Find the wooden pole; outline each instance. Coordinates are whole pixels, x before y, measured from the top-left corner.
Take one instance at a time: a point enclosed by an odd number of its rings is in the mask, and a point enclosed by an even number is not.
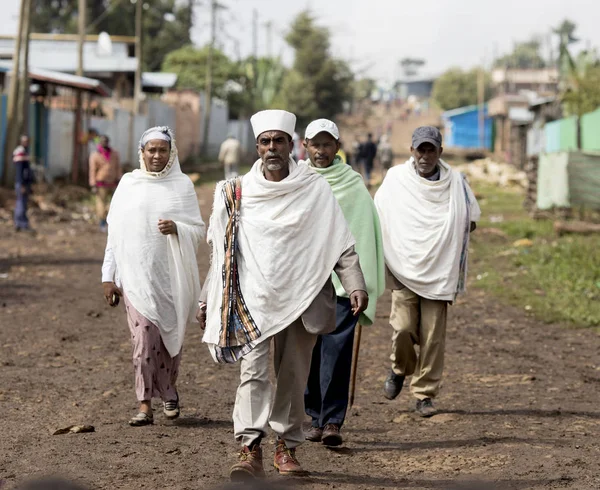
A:
[[[143,61],[142,30],[142,22],[143,0],[136,0],[135,23],[135,29],[136,33],[135,38],[135,56],[137,60],[137,66],[135,74],[134,89],[134,116],[139,114],[141,101],[142,89],[142,65]]]
[[[75,106],[75,114],[73,129],[73,151],[72,170],[71,175],[73,184],[79,183],[81,146],[80,135],[81,135],[82,107],[83,95],[81,90],[76,89]],[[77,76],[84,76],[84,48],[86,33],[86,17],[87,9],[86,0],[78,0],[78,59]]]
[[[29,37],[31,28],[30,17],[30,13],[32,0],[24,0],[25,6],[21,38],[21,47],[23,53],[21,57],[22,63],[19,73],[18,93],[17,126],[17,133],[19,137],[23,134],[29,134],[28,128],[30,95],[29,86]]]
[[[211,36],[208,48],[207,67],[206,75],[205,94],[204,98],[205,102],[203,124],[203,139],[202,154],[204,157],[208,156],[209,146],[209,133],[211,116],[212,96],[213,72],[213,54],[216,37],[216,26],[217,2],[216,0],[211,0]]]
[[[478,71],[477,83],[478,99],[478,124],[479,144],[481,149],[485,149],[485,109],[484,105],[485,101],[484,99],[485,95],[484,92],[484,71],[482,66]]]
[[[359,354],[362,332],[362,326],[359,322],[356,327],[354,339],[353,349],[353,353],[351,369],[351,381],[349,399],[349,407],[352,408],[354,402],[355,396]]]
[[[7,107],[7,122],[5,130],[6,134],[4,153],[4,163],[3,182],[6,186],[11,185],[14,178],[14,171],[12,163],[12,153],[17,144],[18,138],[18,128],[16,128],[17,116],[17,111],[19,107],[18,100],[20,76],[21,58],[22,35],[25,17],[25,10],[27,6],[27,0],[21,0],[17,34],[15,38],[15,44],[13,58],[13,63]]]

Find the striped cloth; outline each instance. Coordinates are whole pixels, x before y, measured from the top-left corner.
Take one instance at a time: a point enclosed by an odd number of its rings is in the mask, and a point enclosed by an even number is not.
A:
[[[260,337],[261,333],[250,313],[244,300],[239,281],[239,271],[237,266],[238,234],[242,190],[240,177],[227,181],[223,187],[222,193],[226,207],[228,218],[225,235],[224,245],[225,258],[222,271],[223,279],[223,289],[221,315],[221,329],[219,337],[219,345],[215,347],[215,353],[219,362],[230,363],[235,362],[249,352],[252,348],[250,343]]]

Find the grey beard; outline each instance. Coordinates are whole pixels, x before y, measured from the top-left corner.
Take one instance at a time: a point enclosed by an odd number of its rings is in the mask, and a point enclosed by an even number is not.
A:
[[[267,170],[272,171],[278,171],[282,169],[282,165],[281,164],[271,163],[267,163],[266,166]]]

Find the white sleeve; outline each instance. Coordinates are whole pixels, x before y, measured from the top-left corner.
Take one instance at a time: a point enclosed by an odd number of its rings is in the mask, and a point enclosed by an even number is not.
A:
[[[110,246],[107,241],[102,269],[102,282],[115,282],[116,264],[114,254]]]
[[[481,211],[476,198],[472,190],[467,182],[465,180],[465,185],[470,204],[470,218],[471,222],[479,222],[481,215]]]

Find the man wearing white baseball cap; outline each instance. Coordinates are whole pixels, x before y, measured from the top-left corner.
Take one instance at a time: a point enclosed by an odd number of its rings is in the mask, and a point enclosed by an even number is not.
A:
[[[198,320],[206,327],[204,339],[216,361],[226,363],[240,362],[240,380],[233,414],[235,438],[242,446],[238,461],[230,470],[231,480],[243,480],[265,475],[260,444],[269,427],[277,434],[274,465],[281,475],[305,475],[296,457],[295,450],[305,439],[302,427],[304,416],[304,391],[308,377],[312,351],[318,335],[335,330],[335,295],[330,273],[335,270],[350,298],[355,314],[361,313],[367,306],[366,288],[351,232],[329,186],[315,171],[294,161],[290,156],[296,116],[281,109],[258,112],[251,118],[259,158],[247,175],[217,184],[208,237],[212,250],[211,267],[204,287]],[[269,379],[269,358],[272,338],[274,343],[275,394]]]
[[[340,135],[336,123],[326,119],[320,119],[310,123],[306,130],[304,144],[310,159],[303,162],[325,178],[329,184],[340,206],[356,242],[355,248],[364,274],[369,300],[368,308],[358,316],[353,310],[351,301],[335,271],[331,277],[336,291],[336,329],[332,333],[320,335],[314,348],[309,378],[305,394],[306,413],[311,417],[311,429],[305,434],[308,440],[331,446],[337,446],[343,443],[340,430],[344,422],[347,409],[355,327],[359,321],[363,325],[370,325],[374,322],[377,298],[385,291],[385,273],[382,237],[376,208],[360,174],[344,163],[337,154],[340,146]],[[338,231],[331,227],[334,234]]]

